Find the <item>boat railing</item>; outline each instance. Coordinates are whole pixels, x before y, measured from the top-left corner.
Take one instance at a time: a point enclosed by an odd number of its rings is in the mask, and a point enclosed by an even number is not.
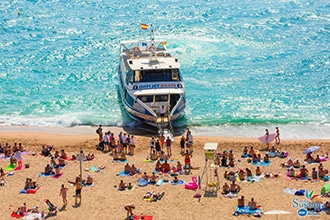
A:
[[[180,105],[181,102],[183,102],[184,96],[181,96],[179,100],[178,100],[176,104],[173,108],[170,113],[170,117],[171,117],[175,114],[174,113]]]
[[[154,117],[157,117],[157,114],[147,105],[140,100],[141,99],[136,98],[135,100],[137,104],[141,105],[144,109],[151,113]]]

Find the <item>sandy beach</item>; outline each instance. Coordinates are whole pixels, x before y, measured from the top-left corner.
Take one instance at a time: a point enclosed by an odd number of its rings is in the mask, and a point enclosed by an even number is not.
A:
[[[39,210],[48,213],[48,207],[43,200],[48,199],[59,209],[56,215],[50,215],[48,219],[126,219],[126,212],[123,207],[129,203],[134,203],[135,207],[133,213],[139,215],[153,216],[153,219],[232,219],[237,203],[237,198],[226,198],[221,194],[222,186],[214,197],[205,197],[205,185],[201,185],[202,189],[192,190],[185,189],[183,185],[172,185],[168,183],[160,186],[148,185],[144,187],[136,187],[130,191],[118,191],[117,187],[121,179],[126,183],[137,184],[138,176],[121,177],[116,175],[122,171],[125,163],[112,162],[112,157],[107,153],[96,150],[95,146],[99,140],[94,127],[55,128],[9,127],[0,127],[0,144],[8,143],[12,146],[16,143],[22,143],[28,153],[23,155],[23,164],[30,164],[29,168],[16,171],[10,176],[6,177],[6,185],[0,187],[1,198],[0,202],[1,210],[0,215],[1,219],[9,219],[11,213],[25,202],[28,208],[38,206]],[[246,204],[253,197],[261,208],[261,212],[266,212],[272,210],[283,210],[292,213],[287,215],[279,215],[277,219],[301,219],[298,215],[298,208],[294,207],[293,199],[299,200],[307,198],[287,194],[282,191],[286,188],[293,188],[314,191],[314,195],[319,194],[322,187],[327,183],[322,180],[288,180],[285,175],[286,169],[281,167],[281,163],[287,162],[287,158],[276,158],[271,158],[270,166],[260,166],[262,173],[266,172],[279,173],[278,177],[270,178],[260,177],[260,181],[236,183],[241,187],[238,197],[244,196]],[[266,153],[262,150],[267,146],[254,138],[210,137],[194,136],[194,150],[191,163],[194,168],[189,175],[182,174],[177,177],[185,182],[190,182],[193,176],[201,176],[205,166],[204,144],[208,142],[218,143],[217,151],[222,152],[232,150],[235,158],[235,168],[218,168],[218,174],[220,181],[220,186],[229,181],[224,179],[223,175],[225,171],[236,171],[241,169],[250,168],[254,174],[256,167],[241,157],[244,147],[253,146],[255,150],[259,150],[262,156]],[[91,153],[95,155],[95,160],[82,162],[82,174],[84,180],[89,173],[94,179],[94,186],[82,188],[82,202],[79,206],[75,205],[74,197],[75,189],[68,181],[73,181],[80,172],[80,163],[76,161],[66,161],[67,165],[61,170],[63,174],[60,178],[42,177],[38,176],[50,162],[50,157],[40,156],[41,148],[47,144],[54,146],[56,150],[64,149],[68,155],[76,155],[81,148],[86,154]],[[149,153],[149,143],[151,135],[135,134],[132,130],[128,131],[118,127],[110,127],[103,130],[111,130],[117,136],[120,131],[134,134],[136,147],[134,156],[127,156],[129,164],[133,164],[143,172],[151,174],[155,166],[154,162],[144,162]],[[325,155],[330,149],[330,140],[281,140],[280,144],[275,147],[280,151],[287,151],[292,160],[298,158],[302,165],[305,157],[304,150],[313,145],[321,147],[313,155]],[[172,154],[170,165],[176,165],[177,160],[184,164],[184,158],[180,154],[180,136],[175,138],[172,148]],[[36,181],[42,187],[34,194],[22,194],[18,193],[23,189],[26,177]],[[142,201],[142,196],[147,191],[166,192],[161,201],[153,202]],[[68,205],[63,209],[60,188],[63,183],[68,189]],[[105,170],[101,172],[85,171],[95,166],[105,166]],[[0,161],[0,167],[6,168],[9,164],[9,160],[2,157]],[[319,164],[305,164],[309,173]],[[306,216],[306,219],[324,218],[328,217],[324,212],[318,217]],[[330,169],[330,164],[329,160],[322,162],[324,169]],[[276,219],[276,215],[261,215],[265,219]],[[173,176],[160,174],[160,178],[172,180]],[[203,196],[199,199],[193,197],[197,193]],[[241,215],[236,218],[247,218],[249,215]],[[32,152],[36,152],[38,154],[33,157]],[[324,202],[330,200],[323,198]]]

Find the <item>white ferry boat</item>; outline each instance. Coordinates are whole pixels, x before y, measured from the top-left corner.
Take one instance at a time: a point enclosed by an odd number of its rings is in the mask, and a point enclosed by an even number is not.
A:
[[[120,45],[120,56],[118,73],[119,79],[120,90],[122,102],[130,117],[136,120],[149,124],[158,128],[159,132],[165,133],[172,130],[172,122],[180,118],[184,113],[186,102],[183,79],[180,73],[180,65],[178,59],[170,54],[166,48],[166,42],[162,40],[155,40],[152,24],[150,27],[150,40],[143,39],[139,40],[122,41]],[[142,29],[146,29],[147,25],[141,25]]]

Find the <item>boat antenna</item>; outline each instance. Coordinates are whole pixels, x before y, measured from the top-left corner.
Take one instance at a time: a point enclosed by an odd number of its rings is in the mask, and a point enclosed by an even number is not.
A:
[[[151,24],[150,27],[150,34],[151,46],[155,46],[154,43],[154,33],[153,24]]]

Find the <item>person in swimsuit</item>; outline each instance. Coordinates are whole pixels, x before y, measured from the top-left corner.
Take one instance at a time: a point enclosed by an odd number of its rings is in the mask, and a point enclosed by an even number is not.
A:
[[[76,187],[75,194],[76,194],[75,197],[75,204],[77,204],[77,198],[79,198],[79,204],[81,204],[81,197],[82,183],[81,178],[76,178],[76,181],[75,182],[67,181],[72,184]]]
[[[275,138],[276,144],[280,144],[280,136],[279,138],[280,134],[279,129],[280,128],[276,127],[276,133],[275,131],[276,135]]]
[[[132,212],[133,208],[134,210],[135,208],[134,204],[127,204],[127,206],[126,204],[124,208],[127,212],[127,217],[133,216],[134,214]]]
[[[62,186],[60,190],[60,196],[62,196],[63,204],[65,207],[67,204],[67,194],[68,188],[65,187],[63,183]]]
[[[184,156],[185,167],[188,166],[190,167],[191,165],[190,158],[192,157],[192,153],[191,155],[187,149],[186,151],[183,156]]]

